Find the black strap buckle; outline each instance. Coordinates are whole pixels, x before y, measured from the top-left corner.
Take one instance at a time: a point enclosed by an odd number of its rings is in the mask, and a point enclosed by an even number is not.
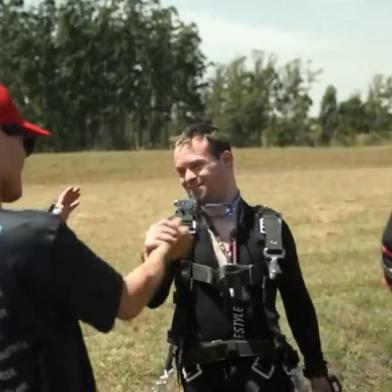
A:
[[[268,262],[268,268],[269,278],[271,279],[275,279],[278,274],[283,273],[279,264],[279,260],[284,258],[286,254],[286,253],[285,249],[281,249],[276,251],[271,251],[270,249],[266,248],[265,248],[263,252],[265,258]]]
[[[233,340],[217,340],[209,342],[204,342],[191,347],[185,352],[182,364],[184,366],[189,364],[218,362],[226,360],[236,359],[240,357],[251,357],[262,356],[263,362],[272,364],[275,363],[277,354],[275,349],[269,340]]]
[[[252,265],[245,265],[227,264],[218,269],[218,283],[223,286],[231,288],[237,287],[241,287],[243,286],[252,284],[253,280],[252,271],[253,270]]]
[[[181,369],[184,380],[188,383],[193,381],[194,380],[202,374],[202,370],[200,364],[196,363],[196,364],[192,366],[182,367],[182,369]]]
[[[204,349],[208,350],[208,362],[216,362],[223,361],[229,359],[229,357],[233,357],[235,351],[235,347],[230,344],[231,342],[220,340],[216,340],[209,343],[204,344]]]
[[[264,378],[269,380],[273,375],[275,371],[275,365],[271,364],[264,364],[260,361],[261,357],[256,357],[255,361],[253,363],[251,368],[254,372],[258,374]]]

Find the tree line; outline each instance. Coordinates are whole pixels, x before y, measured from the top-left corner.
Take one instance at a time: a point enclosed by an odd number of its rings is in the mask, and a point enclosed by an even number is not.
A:
[[[27,7],[22,0],[0,0],[0,81],[7,85],[27,116],[55,131],[56,136],[44,148],[57,151],[103,149],[166,148],[172,137],[190,122],[205,120],[211,121],[230,137],[235,146],[266,146],[352,144],[363,138],[370,142],[377,142],[388,138],[392,128],[392,77],[377,74],[370,83],[366,100],[356,93],[344,101],[337,101],[337,87],[328,86],[322,99],[319,116],[309,115],[313,103],[309,93],[321,74],[311,63],[295,59],[281,65],[276,56],[255,50],[250,57],[239,57],[228,64],[211,64],[201,51],[201,41],[196,24],[182,22],[174,7],[163,7],[158,0],[41,0],[35,7]]]

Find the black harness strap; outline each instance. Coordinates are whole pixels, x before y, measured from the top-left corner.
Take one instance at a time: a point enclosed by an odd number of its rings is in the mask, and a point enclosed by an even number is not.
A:
[[[264,207],[258,207],[256,213],[259,218],[259,233],[265,236],[265,248],[263,253],[265,262],[268,268],[268,275],[263,276],[263,295],[264,311],[268,325],[274,336],[273,340],[276,350],[283,354],[284,357],[283,364],[286,370],[293,375],[300,370],[298,366],[299,362],[299,358],[297,353],[286,340],[279,325],[279,317],[275,307],[277,288],[278,283],[276,279],[277,275],[283,273],[278,262],[286,256],[285,249],[283,248],[282,229],[282,217],[276,212]]]
[[[275,337],[267,340],[246,340],[242,338],[199,343],[188,346],[184,346],[178,341],[180,356],[177,360],[178,365],[184,367],[227,360],[228,359],[244,357],[259,357],[264,361],[272,364],[276,361],[285,338],[281,333],[275,308],[276,291],[277,283],[276,278],[278,274],[282,272],[278,261],[285,257],[282,237],[282,219],[278,213],[266,207],[255,207],[255,230],[262,235],[262,242],[264,247],[260,253],[260,259],[253,264],[248,265],[234,264],[227,264],[218,268],[214,268],[193,262],[192,260],[183,260],[180,265],[178,277],[184,286],[192,291],[193,281],[204,283],[220,289],[231,288],[235,289],[247,286],[258,285],[262,286],[264,309],[268,325]]]
[[[231,339],[231,340],[207,342],[200,343],[191,347],[183,353],[183,366],[189,366],[195,364],[202,364],[227,360],[230,359],[261,356],[266,363],[274,363],[277,358],[277,352],[272,341],[270,340],[241,340]]]
[[[261,262],[256,264],[248,265],[228,264],[218,268],[212,268],[208,266],[189,261],[188,265],[182,265],[183,269],[188,271],[185,275],[192,285],[192,280],[223,288],[235,288],[254,285],[262,282],[263,276],[263,263]],[[261,233],[265,235],[265,245],[263,251],[264,258],[268,268],[269,278],[274,280],[281,271],[279,260],[285,257],[285,252],[282,241],[282,218],[274,211],[263,207],[259,214],[259,229]]]
[[[276,213],[267,209],[264,210],[262,215],[264,230],[266,237],[266,242],[265,247],[268,248],[269,253],[273,253],[280,254],[283,252],[282,235],[281,227],[282,225],[282,221],[280,217]]]
[[[216,269],[208,266],[196,263],[191,263],[191,279],[200,282],[206,283],[215,286],[229,288],[242,287],[261,283],[263,275],[262,263],[249,265],[228,264]]]
[[[286,253],[282,242],[282,218],[274,211],[266,208],[262,209],[260,219],[259,217],[260,232],[265,234],[265,247],[263,251],[263,254],[268,267],[269,279],[275,279],[277,275],[281,273],[282,271],[279,264],[279,260],[284,258]]]

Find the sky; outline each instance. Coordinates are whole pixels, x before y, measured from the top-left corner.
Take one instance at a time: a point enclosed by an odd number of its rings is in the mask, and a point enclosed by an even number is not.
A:
[[[374,75],[378,73],[392,75],[392,0],[160,0],[164,6],[174,6],[178,10],[180,19],[186,22],[196,22],[202,41],[202,50],[209,60],[218,63],[226,63],[238,56],[249,56],[253,49],[275,54],[281,64],[295,58],[312,61],[313,68],[323,70],[312,90],[312,97],[315,102],[319,102],[328,84],[333,84],[337,88],[339,101],[348,98],[351,94],[359,92],[366,99],[367,88]],[[317,103],[312,110],[318,111]],[[40,0],[29,0],[34,3]]]
[[[277,54],[280,64],[297,57],[305,61],[311,60],[314,68],[323,70],[318,82],[312,90],[312,96],[315,102],[319,102],[328,84],[333,84],[338,89],[338,100],[347,99],[352,93],[360,92],[366,99],[368,84],[377,72],[392,76],[392,0],[161,0],[163,5],[176,7],[182,20],[188,22],[192,21],[197,24],[202,40],[202,49],[210,61],[225,63],[238,56],[249,55],[255,49]],[[316,104],[312,111],[319,109]]]

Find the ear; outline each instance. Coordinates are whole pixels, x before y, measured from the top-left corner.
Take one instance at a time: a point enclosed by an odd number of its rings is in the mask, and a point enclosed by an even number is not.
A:
[[[233,167],[233,162],[234,160],[232,152],[228,150],[227,150],[222,153],[220,158],[222,162],[223,162],[225,166],[229,167]]]

